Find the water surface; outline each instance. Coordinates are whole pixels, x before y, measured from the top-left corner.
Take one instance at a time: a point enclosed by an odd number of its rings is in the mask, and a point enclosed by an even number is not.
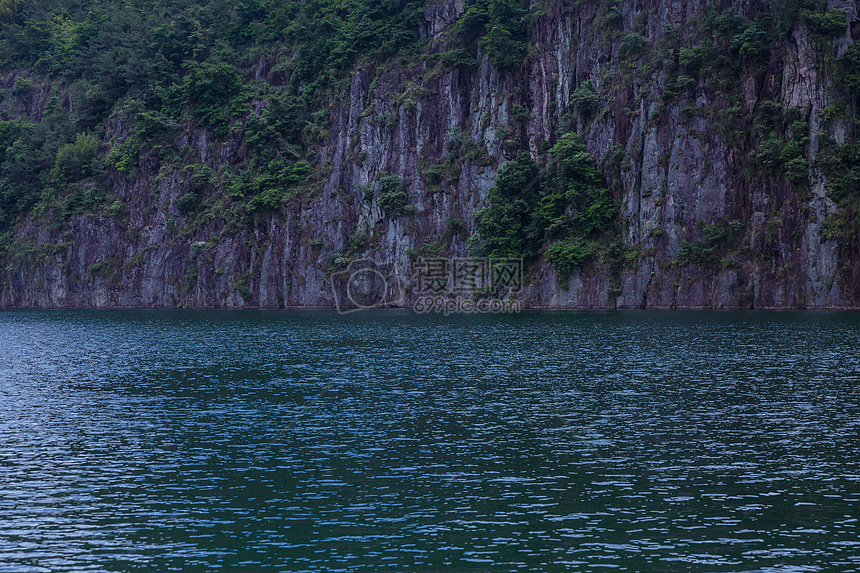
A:
[[[341,315],[326,312],[128,311],[35,312],[0,312],[0,572],[125,571],[526,571],[857,571],[860,567],[860,315],[853,313],[697,313],[671,312],[536,313],[441,317],[394,311]]]

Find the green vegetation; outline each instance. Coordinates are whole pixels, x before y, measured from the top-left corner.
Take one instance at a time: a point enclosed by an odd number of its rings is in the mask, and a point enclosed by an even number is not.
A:
[[[584,239],[578,237],[571,239],[556,243],[550,246],[547,251],[547,258],[553,266],[558,274],[560,282],[565,289],[568,285],[568,279],[577,268],[579,268],[592,259],[597,252],[597,247],[594,243],[585,241]]]
[[[177,200],[177,207],[189,216],[214,206],[207,198],[223,190],[231,200],[225,211],[209,213],[212,217],[229,215],[237,225],[257,213],[276,210],[297,195],[318,188],[321,170],[313,168],[312,150],[328,132],[328,99],[345,87],[346,70],[362,59],[379,63],[391,58],[417,59],[426,41],[419,37],[426,0],[306,0],[290,3],[267,0],[40,0],[28,4],[19,0],[0,0],[0,69],[22,70],[12,89],[2,95],[11,109],[23,106],[37,88],[49,85],[52,96],[39,123],[20,119],[0,121],[0,227],[7,228],[30,210],[58,221],[79,209],[64,207],[68,202],[97,209],[101,205],[79,200],[81,193],[97,196],[88,190],[109,187],[108,177],[119,171],[132,179],[145,170],[150,176],[200,162],[203,150],[175,145],[185,126],[207,129],[211,140],[228,141],[236,132],[241,145],[240,161],[219,173],[205,189],[191,189]],[[438,57],[443,66],[473,65],[481,48],[498,68],[515,69],[528,57],[529,3],[524,0],[471,0],[456,25],[449,49]],[[401,193],[382,190],[382,207],[394,217],[411,212]],[[463,155],[474,151],[473,164],[490,163],[480,152],[463,146]],[[261,78],[253,75],[253,67],[264,61],[269,71]]]
[[[477,43],[485,50],[493,65],[500,69],[511,69],[519,67],[527,55],[528,40],[527,17],[529,3],[523,0],[470,0],[465,12],[458,21],[458,31],[464,44],[469,47]]]
[[[590,117],[597,108],[599,103],[599,97],[591,80],[586,80],[575,89],[571,95],[570,101],[571,105],[575,107],[584,118]]]
[[[53,95],[39,123],[22,120],[0,121],[0,228],[6,228],[35,208],[36,212],[60,221],[83,206],[98,210],[93,189],[109,187],[108,176],[117,171],[134,178],[144,168],[153,176],[160,168],[177,169],[201,161],[194,149],[178,150],[175,142],[186,121],[210,132],[209,138],[228,139],[233,130],[242,130],[243,160],[201,189],[192,189],[176,202],[185,214],[214,207],[206,198],[222,188],[228,193],[240,217],[276,209],[309,184],[313,168],[307,154],[328,127],[324,101],[343,81],[342,71],[364,56],[378,61],[417,53],[423,2],[360,0],[345,3],[320,0],[284,4],[273,0],[82,0],[42,0],[27,4],[18,0],[1,0],[0,5],[0,68],[24,70],[5,97],[11,109],[24,105],[40,85],[49,84]],[[263,57],[273,62],[272,71],[264,80],[254,81],[250,68]],[[491,10],[499,23],[506,17],[500,3]]]
[[[847,14],[821,0],[768,0],[757,10],[724,1],[708,2],[697,19],[655,31],[647,9],[629,18],[620,1],[533,4],[525,0],[466,0],[463,13],[440,40],[420,37],[427,0],[118,0],[0,0],[0,67],[7,71],[0,107],[0,255],[30,248],[11,231],[26,216],[58,235],[70,218],[87,215],[125,221],[130,207],[110,191],[132,183],[156,192],[173,185],[168,230],[188,236],[217,220],[207,232],[234,232],[318,194],[333,167],[319,150],[337,124],[330,125],[330,106],[347,92],[352,69],[376,69],[368,97],[391,97],[404,113],[415,114],[427,89],[423,81],[453,67],[472,72],[483,55],[506,76],[501,97],[511,108],[508,125],[491,125],[491,111],[446,135],[443,155],[429,151],[420,161],[429,196],[459,183],[462,166],[481,171],[495,166],[495,150],[462,134],[494,129],[508,162],[500,172],[469,244],[475,254],[550,260],[563,284],[575,269],[600,261],[614,273],[647,253],[634,252],[617,238],[623,225],[606,184],[617,191],[631,167],[630,147],[617,148],[599,172],[579,137],[571,133],[525,154],[530,118],[547,117],[564,127],[609,118],[618,122],[615,139],[624,144],[631,122],[654,100],[661,105],[642,124],[649,130],[661,113],[673,113],[692,129],[700,117],[718,134],[748,189],[762,188],[777,201],[801,208],[804,189],[823,172],[836,208],[825,224],[823,235],[856,252],[860,226],[860,155],[856,114],[860,98],[860,44],[853,44],[841,60],[834,55],[832,39],[848,31]],[[591,13],[612,60],[587,81],[588,70],[576,70],[577,85],[567,102],[539,102],[521,80],[538,20],[544,13],[587,18]],[[810,55],[828,81],[828,108],[821,111],[820,153],[810,166],[810,112],[780,107],[782,49],[800,21],[811,32]],[[690,230],[677,264],[717,266],[740,239],[731,228],[717,225]],[[409,187],[400,177],[384,172],[363,192],[392,219],[415,214]],[[371,170],[379,155],[361,148],[357,136],[349,152]],[[376,127],[397,125],[397,112],[375,117],[366,110],[362,120]],[[374,239],[359,233],[350,237],[347,254],[363,252]],[[409,71],[391,84],[397,94],[378,89],[380,75],[401,70]],[[741,78],[766,100],[745,101]],[[440,240],[439,249],[466,231],[464,222]],[[830,141],[838,121],[845,145]],[[233,277],[245,298],[248,279]],[[657,76],[666,80],[660,93],[653,93]]]
[[[51,172],[51,178],[58,182],[67,183],[77,182],[93,175],[100,170],[99,155],[101,144],[92,134],[82,133],[77,135],[74,143],[65,144],[58,150],[53,168]]]
[[[740,228],[740,222],[736,221],[729,225],[721,224],[706,224],[701,221],[697,221],[697,226],[701,232],[702,238],[692,243],[682,242],[679,255],[675,262],[680,266],[694,265],[706,267],[712,267],[718,265],[726,252],[737,241],[737,232]]]
[[[842,60],[839,63],[839,73],[835,75],[837,81],[845,92],[850,96],[852,103],[856,106],[858,101],[860,101],[860,45],[855,43],[850,46]]]
[[[836,9],[826,10],[827,2],[823,0],[772,0],[769,7],[772,12],[777,32],[782,38],[789,35],[796,21],[803,20],[814,33],[831,36],[843,33],[847,28],[847,18],[844,11]]]
[[[233,286],[235,290],[242,298],[246,303],[250,302],[253,296],[250,287],[250,272],[245,272],[234,281]]]
[[[852,142],[838,147],[829,142],[827,146],[820,154],[819,164],[827,176],[829,183],[829,192],[838,209],[825,220],[821,234],[827,239],[837,240],[843,265],[848,263],[860,254],[860,143]]]
[[[608,191],[601,182],[601,174],[593,165],[593,161],[581,139],[575,133],[567,133],[549,151],[550,165],[544,176],[543,194],[536,214],[535,225],[543,231],[545,239],[563,239],[573,236],[584,238],[590,238],[609,228],[615,217],[615,209]]]
[[[807,122],[798,120],[793,122],[782,137],[775,132],[771,133],[769,138],[761,143],[756,154],[756,159],[761,167],[773,176],[780,177],[784,175],[787,180],[798,186],[805,186],[809,175],[809,167],[805,152],[810,140],[808,135],[809,127]]]
[[[166,94],[164,109],[170,112],[172,116],[180,116],[186,102],[190,102],[192,116],[199,124],[212,130],[217,137],[226,136],[232,118],[248,111],[246,104],[252,93],[243,86],[243,79],[238,69],[233,65],[218,61],[207,61],[202,63],[192,62],[188,68],[188,73],[179,85],[173,84]]]
[[[498,174],[495,185],[489,192],[487,199],[489,206],[476,213],[478,235],[471,239],[472,249],[477,255],[495,257],[519,257],[534,258],[540,245],[532,222],[541,197],[540,175],[538,166],[531,158],[527,152],[520,152],[514,159],[505,164]]]
[[[616,214],[615,207],[598,171],[579,136],[568,132],[549,150],[547,167],[543,170],[523,151],[500,170],[495,186],[488,193],[488,206],[477,213],[477,235],[470,240],[471,250],[478,255],[494,257],[521,257],[533,261],[545,247],[547,257],[558,273],[563,285],[574,270],[589,262],[609,240]]]
[[[398,217],[409,214],[414,213],[414,207],[409,204],[409,189],[398,176],[390,175],[380,178],[380,193],[379,204],[389,217]]]

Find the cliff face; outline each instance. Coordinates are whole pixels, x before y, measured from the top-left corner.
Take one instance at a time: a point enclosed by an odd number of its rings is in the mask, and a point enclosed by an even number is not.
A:
[[[525,287],[517,297],[528,307],[580,308],[695,307],[851,307],[860,304],[860,284],[847,250],[825,232],[828,218],[838,210],[818,161],[823,138],[844,144],[849,127],[841,118],[822,120],[822,111],[837,102],[825,62],[839,61],[853,41],[850,31],[822,42],[802,19],[794,22],[788,39],[773,41],[767,59],[721,87],[705,72],[679,74],[679,52],[694,44],[709,8],[706,1],[627,0],[576,7],[555,6],[535,16],[529,58],[520,70],[499,72],[480,49],[476,66],[442,66],[430,56],[416,65],[358,63],[351,73],[346,92],[330,100],[330,128],[315,152],[314,176],[321,184],[316,193],[288,203],[277,212],[255,217],[249,226],[231,230],[218,216],[194,225],[176,202],[190,187],[182,169],[164,170],[157,160],[142,156],[137,176],[110,175],[111,190],[122,203],[122,211],[77,216],[59,228],[47,227],[34,216],[15,227],[16,245],[29,245],[30,255],[16,257],[4,271],[0,304],[5,307],[148,307],[333,306],[344,293],[339,276],[349,259],[371,258],[387,276],[403,278],[404,305],[414,301],[414,260],[419,254],[468,257],[467,243],[499,168],[521,148],[540,159],[565,123],[577,128],[603,173],[619,209],[619,229],[627,254],[624,266],[613,268],[598,259],[564,279],[545,261],[527,266]],[[778,174],[751,169],[759,154],[755,125],[764,101],[792,112],[805,127],[806,181],[788,183]],[[193,147],[199,161],[215,169],[239,160],[243,130],[234,130],[224,141],[186,123],[176,147]],[[463,0],[443,0],[427,7],[421,33],[429,39],[428,54],[444,52],[447,37],[464,10]],[[402,179],[415,212],[392,218],[380,204],[379,179],[392,174]],[[711,263],[690,256],[691,244],[715,250],[708,230],[720,227],[732,238]],[[570,104],[574,92],[589,80],[597,97],[592,111]],[[23,113],[36,120],[52,86],[36,86]],[[118,141],[129,129],[118,114],[105,141]],[[829,7],[843,9],[852,23],[857,20],[856,2],[830,0]],[[737,3],[739,13],[754,18],[764,7],[754,0]],[[261,59],[251,72],[257,77],[271,76],[271,63]],[[607,6],[614,7],[612,25],[605,25]],[[14,73],[1,80],[8,90],[15,81]]]

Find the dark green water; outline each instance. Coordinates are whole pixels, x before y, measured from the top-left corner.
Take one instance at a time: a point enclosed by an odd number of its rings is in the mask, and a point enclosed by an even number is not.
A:
[[[500,316],[419,316],[407,311],[344,315],[322,312],[90,311],[92,312],[0,312],[0,572],[277,570],[288,571],[677,571],[858,571],[860,564],[860,317],[855,313],[528,313]]]

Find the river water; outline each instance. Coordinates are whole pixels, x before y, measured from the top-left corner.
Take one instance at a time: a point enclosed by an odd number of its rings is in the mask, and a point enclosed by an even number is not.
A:
[[[858,571],[860,561],[860,314],[820,312],[527,312],[503,315],[436,316],[402,311],[361,312],[344,316],[324,311],[7,311],[0,313],[0,572],[123,571],[655,571]]]

